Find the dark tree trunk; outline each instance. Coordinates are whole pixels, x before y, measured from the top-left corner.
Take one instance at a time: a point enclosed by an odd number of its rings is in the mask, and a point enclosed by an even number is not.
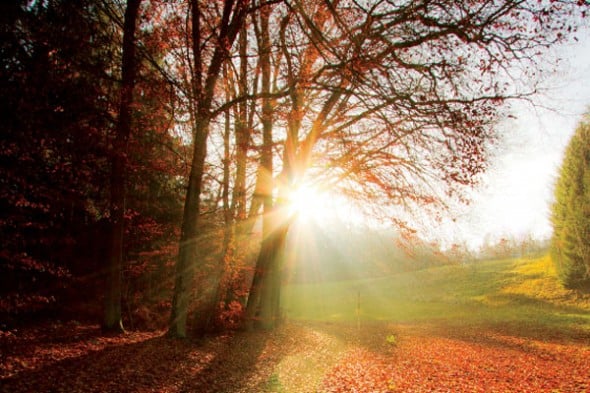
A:
[[[123,332],[121,304],[121,297],[124,231],[125,191],[126,167],[128,148],[128,142],[132,125],[132,109],[136,70],[135,41],[135,31],[141,0],[128,0],[125,14],[123,38],[122,75],[121,97],[117,127],[113,145],[114,149],[112,161],[111,178],[111,196],[110,207],[111,221],[109,241],[109,254],[106,278],[105,307],[103,327],[106,331]]]
[[[198,216],[200,209],[200,197],[205,159],[207,152],[206,143],[208,127],[208,119],[200,119],[196,121],[196,138],[194,144],[192,165],[184,208],[178,260],[176,265],[175,284],[170,323],[170,335],[177,337],[186,337],[186,327],[189,302],[192,294],[194,275],[197,259],[198,243]]]

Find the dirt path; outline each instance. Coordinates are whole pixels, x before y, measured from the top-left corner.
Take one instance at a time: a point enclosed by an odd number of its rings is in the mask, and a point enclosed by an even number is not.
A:
[[[590,337],[586,334],[553,335],[521,327],[506,328],[457,326],[451,327],[432,324],[409,325],[381,323],[363,325],[359,331],[355,325],[319,324],[289,324],[271,333],[256,332],[217,336],[198,341],[168,339],[160,333],[131,333],[122,337],[101,337],[96,327],[72,325],[49,326],[0,337],[0,391],[6,392],[326,392],[585,392],[590,390]]]

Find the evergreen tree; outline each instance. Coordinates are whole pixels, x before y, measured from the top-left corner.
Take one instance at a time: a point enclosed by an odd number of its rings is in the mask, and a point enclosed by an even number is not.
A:
[[[590,116],[586,115],[578,127],[567,147],[555,190],[555,201],[552,211],[552,217],[554,232],[551,248],[552,258],[557,270],[560,280],[566,288],[590,290],[590,245],[588,241],[590,237]]]

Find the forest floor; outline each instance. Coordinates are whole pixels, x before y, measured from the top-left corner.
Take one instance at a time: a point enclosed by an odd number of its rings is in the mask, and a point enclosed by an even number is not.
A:
[[[50,324],[3,335],[0,339],[0,391],[7,392],[483,392],[590,392],[590,336],[587,331],[561,333],[540,329],[535,326],[505,325],[466,325],[424,321],[420,323],[367,322],[360,324],[319,322],[311,323],[291,322],[272,332],[238,332],[195,340],[168,339],[162,332],[134,332],[121,336],[102,336],[98,327],[71,323]]]
[[[236,393],[357,392],[538,392],[559,393],[590,392],[590,294],[580,294],[560,288],[548,257],[533,259],[503,260],[482,262],[472,266],[446,266],[374,279],[291,285],[284,290],[284,306],[290,320],[274,331],[232,332],[200,339],[173,340],[161,332],[133,332],[120,336],[103,336],[98,327],[73,322],[54,322],[0,333],[0,392],[217,392]]]

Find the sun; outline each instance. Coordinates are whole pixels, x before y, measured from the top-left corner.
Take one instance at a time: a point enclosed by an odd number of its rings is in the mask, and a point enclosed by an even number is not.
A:
[[[357,204],[350,200],[341,192],[335,192],[333,188],[324,187],[320,184],[301,183],[298,187],[292,188],[285,196],[286,205],[285,207],[286,215],[296,220],[301,223],[314,223],[320,226],[329,226],[338,223],[343,223],[354,225],[363,226],[371,222],[364,214]]]
[[[289,216],[294,216],[300,220],[320,219],[326,217],[332,213],[329,204],[329,198],[328,193],[312,186],[304,184],[290,191],[287,197],[287,207]]]

